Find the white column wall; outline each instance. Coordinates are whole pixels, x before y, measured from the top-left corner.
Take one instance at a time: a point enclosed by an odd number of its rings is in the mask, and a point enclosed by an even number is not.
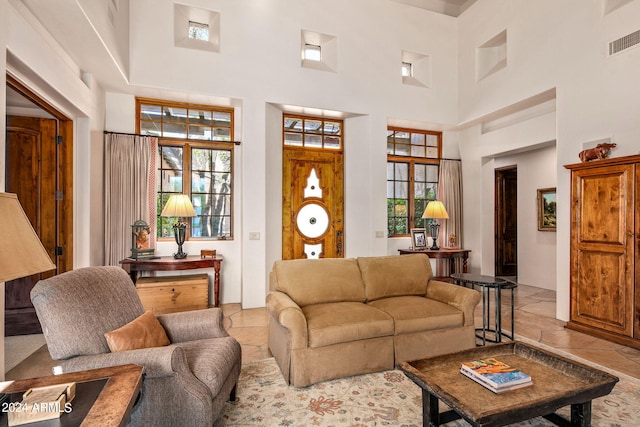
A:
[[[640,132],[640,122],[631,116],[640,108],[640,87],[637,83],[637,71],[640,67],[640,49],[635,47],[612,57],[608,56],[608,42],[638,30],[639,2],[631,2],[604,16],[602,0],[542,0],[534,2],[523,0],[485,0],[473,4],[459,19],[459,120],[464,123],[474,122],[550,89],[556,89],[556,115],[554,123],[531,129],[532,134],[501,133],[498,138],[481,134],[478,125],[460,132],[460,146],[464,170],[465,246],[482,249],[482,260],[472,257],[475,268],[491,271],[492,240],[493,214],[488,207],[482,208],[480,218],[469,212],[469,206],[482,206],[492,202],[492,161],[479,162],[478,156],[490,156],[495,152],[506,152],[513,143],[525,146],[556,140],[556,164],[558,211],[556,258],[557,317],[562,320],[569,319],[569,244],[570,236],[569,205],[570,191],[569,174],[563,165],[578,162],[578,153],[586,142],[609,138],[619,146],[611,153],[614,157],[638,153],[638,136]],[[476,81],[475,68],[477,48],[503,30],[507,30],[507,64],[505,68],[480,81]],[[531,268],[548,269],[544,259],[530,259]],[[484,140],[489,137],[494,139],[495,148],[487,148]]]
[[[236,178],[242,177],[242,186],[236,188],[240,205],[236,211],[235,245],[219,247],[219,242],[212,242],[226,258],[223,264],[223,302],[242,302],[244,308],[263,306],[272,262],[281,258],[281,149],[281,113],[288,108],[318,114],[328,110],[345,118],[345,256],[383,255],[387,253],[386,224],[386,131],[388,117],[399,117],[421,123],[453,124],[457,121],[456,54],[457,25],[454,18],[384,0],[323,1],[303,0],[294,2],[283,0],[249,1],[245,2],[194,0],[191,5],[216,11],[221,15],[220,52],[214,53],[175,47],[173,43],[173,1],[139,0],[131,3],[131,94],[186,101],[218,98],[233,105],[241,112],[241,147]],[[300,56],[301,33],[303,29],[336,36],[338,49],[337,72],[325,72],[302,68]],[[431,55],[431,88],[402,85],[400,71],[402,49]],[[117,107],[121,94],[108,95],[107,122],[129,123],[130,119]],[[261,240],[248,240],[249,232],[260,232]],[[226,269],[233,264],[242,267],[232,274]],[[376,231],[382,232],[384,237],[376,237]]]

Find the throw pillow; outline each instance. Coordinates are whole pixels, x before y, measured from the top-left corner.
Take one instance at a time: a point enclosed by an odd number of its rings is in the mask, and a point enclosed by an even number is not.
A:
[[[104,334],[111,352],[116,352],[137,349],[165,346],[171,344],[164,329],[157,319],[152,311],[146,311],[145,313],[129,323],[113,331]]]

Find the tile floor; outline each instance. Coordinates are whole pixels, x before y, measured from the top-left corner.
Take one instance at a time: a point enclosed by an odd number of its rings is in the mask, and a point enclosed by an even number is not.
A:
[[[520,284],[515,292],[515,318],[516,334],[575,355],[598,364],[640,379],[640,351],[564,328],[564,322],[555,319],[555,292]],[[231,335],[241,343],[243,352],[243,362],[271,357],[267,346],[268,322],[268,315],[265,308],[242,310],[240,304],[225,304],[223,307],[225,326]],[[48,375],[54,363],[50,358],[45,345],[5,375],[9,379],[14,379]],[[504,329],[511,330],[509,315],[504,316]],[[476,323],[481,322],[480,305],[476,313]],[[509,298],[503,298],[506,300],[503,313],[507,313]]]

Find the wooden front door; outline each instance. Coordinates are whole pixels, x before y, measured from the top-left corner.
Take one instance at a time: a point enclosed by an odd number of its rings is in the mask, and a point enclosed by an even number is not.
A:
[[[327,150],[313,150],[294,148],[284,148],[283,156],[283,259],[318,258],[337,258],[344,257],[344,227],[343,218],[344,214],[343,189],[343,153]]]
[[[498,276],[517,276],[517,174],[517,170],[514,166],[509,168],[496,170],[495,199],[496,208],[495,219],[495,231],[496,235],[495,248],[495,274]]]
[[[57,175],[56,136],[57,120],[51,119],[7,116],[6,146],[6,192],[15,193],[26,214],[52,260],[57,262],[56,251],[57,242],[56,179]],[[30,291],[39,279],[54,276],[56,271],[51,271],[10,281],[5,284],[5,335],[21,335],[41,332],[40,325],[30,300]]]

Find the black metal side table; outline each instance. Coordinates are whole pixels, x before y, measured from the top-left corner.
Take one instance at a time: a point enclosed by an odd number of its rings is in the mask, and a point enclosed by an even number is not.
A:
[[[466,286],[468,283],[473,288],[478,285],[481,289],[482,299],[482,317],[483,323],[482,328],[476,328],[476,337],[482,340],[482,345],[486,345],[487,342],[498,343],[502,342],[502,336],[507,337],[513,341],[515,336],[514,311],[514,301],[515,303],[514,291],[518,284],[501,278],[489,276],[465,273],[455,273],[450,276],[456,281],[456,284]],[[511,335],[502,331],[502,303],[501,290],[511,290]],[[494,324],[491,325],[490,315],[491,311],[490,293],[493,288],[495,299],[495,307]],[[487,333],[493,334],[493,339],[487,337]]]

